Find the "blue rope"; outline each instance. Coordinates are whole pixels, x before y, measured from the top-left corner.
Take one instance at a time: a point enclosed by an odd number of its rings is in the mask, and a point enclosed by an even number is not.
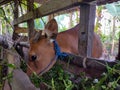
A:
[[[60,47],[59,46],[56,40],[54,40],[53,43],[54,44],[55,56],[52,60],[51,58],[51,62],[38,74],[42,74],[53,62],[53,60],[59,60],[57,59],[64,60],[65,57],[69,55],[70,54],[65,53],[61,53]]]
[[[54,46],[55,54],[57,57],[56,61],[58,59],[62,60],[69,55],[69,54],[62,52],[61,51],[61,50],[56,40],[53,41]]]

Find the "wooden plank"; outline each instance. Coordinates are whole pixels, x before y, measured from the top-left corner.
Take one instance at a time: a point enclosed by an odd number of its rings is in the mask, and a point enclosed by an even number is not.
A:
[[[8,3],[14,0],[0,0],[0,6]]]
[[[15,33],[19,34],[20,33],[28,33],[28,28],[22,27],[16,27],[15,29]],[[39,29],[35,29],[33,30],[40,31],[40,29]]]
[[[13,24],[14,25],[22,23],[28,20],[33,18],[34,14],[32,11],[16,19],[14,19]]]
[[[48,15],[52,13],[55,13],[62,10],[76,6],[78,6],[81,2],[82,4],[83,0],[65,0],[67,1],[61,0],[50,0],[50,1],[44,4],[40,7],[36,9],[35,10],[28,13],[22,16],[17,19],[16,18],[13,22],[14,25],[22,23],[30,19],[35,18],[33,19],[37,18],[41,18],[40,17]],[[62,1],[62,5],[61,3]]]
[[[73,0],[75,1],[71,0],[65,0],[67,1],[61,0],[51,0],[50,2],[43,4],[40,8],[36,9],[36,13],[40,13],[35,15],[38,15],[36,16],[37,18],[41,16],[42,15],[47,15],[52,13],[55,12],[62,10],[66,8],[68,8],[75,5],[76,4],[80,5],[77,3],[84,1],[82,0]],[[59,3],[63,2],[62,3],[62,4]]]
[[[71,56],[68,56],[62,59],[63,60],[58,60],[59,63],[62,64],[63,68],[67,70],[67,71],[71,71],[70,72],[78,75],[82,72],[85,72],[88,76],[88,74],[92,77],[97,77],[95,76],[100,77],[103,72],[106,72],[107,68],[107,66],[111,67],[112,68],[116,63],[117,65],[117,61],[111,61],[111,62],[108,60],[101,60],[92,58],[88,58],[84,59],[85,58],[77,55],[68,54]],[[69,66],[67,67],[66,68],[67,65]],[[69,63],[69,65],[67,64]]]
[[[94,4],[98,2],[100,2],[97,4],[102,3],[103,3],[101,0],[101,2],[97,0],[65,0],[67,1],[63,0],[49,0],[49,1],[45,3],[40,7],[36,9],[35,10],[28,13],[22,16],[17,19],[16,18],[13,22],[14,25],[22,23],[32,18],[34,18],[34,19],[42,17],[48,15],[52,13],[56,13],[56,12],[64,10],[72,7],[77,6],[81,3],[88,3],[96,1]],[[116,1],[118,0],[114,0]],[[105,0],[104,1],[105,3]],[[112,0],[111,1],[112,3]]]
[[[95,16],[96,6],[95,5],[83,4],[80,6],[80,24],[79,39],[79,45],[78,43],[79,47],[78,45],[79,53],[81,55],[87,57],[91,57],[92,53],[92,46],[93,40],[94,26]]]
[[[70,55],[66,57],[61,61],[68,62],[75,65],[80,67],[84,67],[84,63],[86,66],[86,68],[90,69],[88,68],[94,68],[98,70],[103,70],[107,69],[107,65],[111,67],[113,67],[116,63],[117,65],[117,61],[115,60],[113,61],[102,59],[88,58],[90,57],[86,58],[86,59],[85,61],[84,57],[76,55],[70,54],[68,54]]]
[[[0,3],[4,2],[5,1],[7,0],[1,0]]]
[[[23,27],[16,27],[15,29],[15,33],[19,34],[20,33],[28,33],[28,29]]]

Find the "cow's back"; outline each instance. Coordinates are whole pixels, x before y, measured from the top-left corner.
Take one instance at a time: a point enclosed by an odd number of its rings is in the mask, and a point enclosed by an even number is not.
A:
[[[75,27],[63,32],[59,33],[57,37],[57,39],[58,43],[61,48],[62,52],[66,52],[74,54],[78,54],[78,32],[80,28],[79,26],[81,26],[79,24],[75,26]],[[92,57],[98,58],[99,57],[102,55],[102,44],[98,35],[94,33],[93,40],[93,44]]]
[[[94,32],[93,43],[92,56],[93,57],[98,58],[102,56],[102,50],[103,52],[102,43],[100,39],[99,35],[98,35],[95,33]]]

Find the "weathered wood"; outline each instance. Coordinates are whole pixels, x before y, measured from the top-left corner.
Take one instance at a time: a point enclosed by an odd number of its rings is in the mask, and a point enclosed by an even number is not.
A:
[[[14,19],[17,19],[19,14],[18,6],[19,4],[18,0],[14,0],[14,12],[13,10],[14,15]],[[13,25],[16,26],[18,25]]]
[[[13,24],[14,25],[19,24],[25,22],[30,19],[33,18],[34,14],[32,11],[16,19],[14,19]]]
[[[99,0],[101,1],[97,0],[66,0],[68,1],[60,0],[51,0],[45,3],[40,7],[35,10],[33,11],[35,12],[32,11],[22,16],[17,19],[16,18],[13,22],[14,25],[22,23],[30,19],[35,18],[33,19],[38,18],[54,13],[55,13],[59,11],[67,9],[74,6],[77,6],[81,3],[90,3],[94,1],[96,1],[96,2],[92,4],[96,4],[96,3],[100,5],[108,2],[110,3],[115,1],[119,1],[117,0],[112,1],[114,0],[107,0],[107,2],[104,0]],[[59,3],[63,2],[62,3],[62,4]]]
[[[89,68],[94,68],[98,70],[103,70],[104,72],[107,68],[107,65],[111,67],[115,65],[116,63],[116,61],[111,61],[111,62],[108,60],[101,60],[93,58],[86,58],[78,56],[74,56],[74,61],[73,59],[72,63],[82,67],[84,67],[84,64],[86,64],[86,68],[91,69]],[[86,60],[85,61],[85,59],[86,59]]]
[[[28,29],[26,28],[20,27],[16,27],[15,29],[15,33],[19,34],[20,33],[28,33]]]
[[[0,35],[0,46],[1,46],[6,49],[9,47],[8,43],[5,36]]]
[[[84,0],[74,0],[76,1],[70,0],[65,1],[63,0],[50,0],[49,2],[45,3],[40,7],[36,9],[35,10],[28,13],[22,16],[17,19],[14,20],[13,23],[15,25],[26,21],[33,18],[36,19],[34,18],[38,18],[51,14],[52,13],[56,13],[56,12],[64,10],[72,7],[80,5],[78,4],[80,3]],[[59,3],[63,2],[62,3],[62,4]]]
[[[95,5],[83,4],[80,6],[80,23],[79,38],[79,45],[78,43],[79,47],[78,45],[79,53],[80,55],[84,56],[91,57],[92,53],[92,48],[93,38],[94,34],[93,36],[94,30],[94,26],[95,16],[96,6]]]
[[[81,3],[89,3],[93,1],[94,1],[96,0],[66,0],[68,1],[60,0],[51,0],[45,3],[40,7],[36,9],[35,10],[28,13],[22,16],[17,19],[16,18],[13,22],[14,25],[22,23],[30,19],[35,18],[33,19],[39,18],[44,16],[49,15],[53,13],[54,13],[64,10],[68,9],[72,7],[77,6]],[[96,4],[98,2],[101,3],[102,1],[96,1],[96,3],[93,4]],[[62,4],[59,3],[63,2],[62,3]],[[110,1],[113,2],[112,0]],[[116,1],[118,0],[114,0]],[[105,3],[105,0],[104,1]]]
[[[14,0],[0,0],[0,5],[3,5],[8,3]]]
[[[63,64],[63,62],[66,62],[67,65],[68,63],[71,64],[67,66],[69,66],[68,68],[65,64],[64,68],[75,74],[80,74],[80,72],[86,72],[86,74],[88,74],[93,77],[96,76],[100,76],[100,74],[106,71],[107,71],[107,67],[110,66],[108,67],[112,67],[116,64],[118,63],[115,61],[111,61],[111,62],[108,60],[102,60],[91,58],[85,58],[81,56],[69,54],[71,56],[66,57],[62,60],[59,62]]]
[[[28,28],[22,27],[16,27],[15,30],[16,28],[15,33],[19,34],[20,33],[28,33]],[[37,32],[42,31],[39,29],[33,29]]]
[[[9,47],[16,47],[13,45],[18,44],[23,47],[29,48],[29,43],[28,42],[24,42],[20,41],[21,42],[16,42],[12,41],[12,38],[10,42],[10,40],[7,40],[7,36],[0,35],[0,46],[1,46],[6,49],[9,49]],[[11,38],[10,36],[9,38]]]
[[[75,75],[80,75],[81,73],[85,73],[85,76],[95,78],[99,78],[103,72],[106,72],[104,71],[98,70],[94,68],[89,68],[91,69],[87,68],[80,67],[75,64],[69,64],[65,62],[61,61],[58,61],[59,64],[61,64],[64,70],[69,72]]]
[[[27,21],[28,29],[28,35],[29,39],[34,36],[35,33],[34,28],[34,18],[32,18]],[[34,1],[35,0],[27,0],[27,12],[33,11],[34,9],[34,3],[33,5]]]
[[[13,10],[14,15],[14,19],[17,19],[19,14],[18,6],[19,4],[18,0],[14,0],[14,12]],[[13,34],[13,40],[15,40],[15,37],[14,37],[16,33],[15,32],[16,29],[14,28],[18,27],[18,24],[17,24],[13,26],[14,31]]]

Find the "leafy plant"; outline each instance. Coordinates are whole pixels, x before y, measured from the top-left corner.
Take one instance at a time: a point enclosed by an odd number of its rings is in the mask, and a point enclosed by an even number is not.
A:
[[[72,90],[72,89],[74,85],[69,79],[70,79],[70,75],[63,70],[62,66],[57,64],[58,65],[56,65],[49,71],[42,76],[39,76],[39,77],[35,74],[34,74],[30,77],[32,82],[36,85],[35,86],[39,87],[37,86],[39,86],[41,82],[43,82],[49,85],[50,89],[55,90]]]
[[[47,90],[114,90],[119,87],[120,83],[120,62],[119,62],[112,68],[108,66],[105,67],[107,67],[107,71],[102,74],[100,78],[90,78],[86,77],[85,73],[80,73],[80,75],[78,76],[74,75],[74,79],[77,78],[75,79],[79,78],[79,82],[77,83],[75,83],[75,82],[71,80],[71,75],[67,73],[63,70],[62,66],[57,64],[57,65],[54,66],[50,71],[46,73],[42,76],[38,77],[36,74],[32,74],[35,76],[31,76],[31,79],[34,84],[35,84],[38,88],[41,82],[42,82],[46,83],[49,87],[49,89]]]

